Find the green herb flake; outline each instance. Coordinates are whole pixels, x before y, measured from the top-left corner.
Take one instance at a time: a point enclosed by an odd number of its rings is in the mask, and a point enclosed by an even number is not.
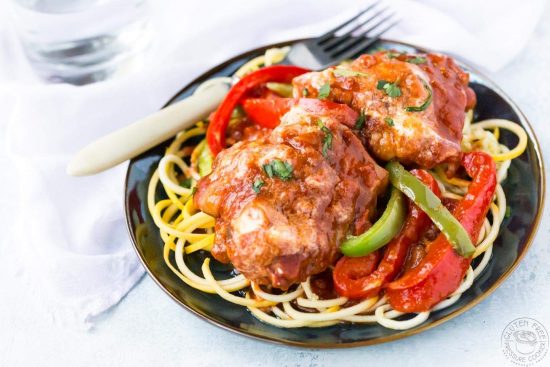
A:
[[[393,98],[396,97],[398,97],[402,95],[401,90],[395,83],[389,83],[384,86],[384,89],[387,95]]]
[[[384,80],[379,80],[377,83],[376,89],[377,88],[379,90],[383,90],[385,85],[389,83],[388,81]]]
[[[330,129],[327,128],[321,120],[318,120],[318,125],[321,130],[324,134],[324,135],[322,143],[322,153],[325,158],[328,154],[328,150],[333,148],[332,147],[333,135]]]
[[[392,118],[391,117],[387,117],[385,118],[384,119],[384,120],[388,126],[392,127],[394,126],[394,122]]]
[[[406,61],[413,64],[423,64],[427,62],[427,59],[424,57],[418,56],[416,56],[412,58]]]
[[[325,99],[329,96],[330,92],[330,85],[327,81],[319,90],[318,97],[320,99]]]
[[[261,179],[256,179],[253,184],[252,186],[253,190],[256,194],[260,193],[260,189],[265,185],[265,182]]]
[[[432,90],[430,86],[429,86],[427,82],[423,81],[424,87],[428,92],[428,96],[424,102],[419,106],[409,106],[404,109],[408,112],[420,112],[425,110],[428,108],[432,101]]]
[[[270,164],[265,164],[264,163],[263,168],[265,172],[268,176],[270,178],[272,178],[274,175],[273,166]]]
[[[365,123],[366,119],[365,111],[363,110],[361,110],[359,116],[356,121],[354,128],[358,130],[362,129]]]
[[[510,206],[506,206],[505,217],[505,218],[509,218],[511,215],[511,208]]]
[[[334,68],[333,74],[337,77],[353,77],[360,76],[364,77],[368,76],[368,74],[356,71],[349,69],[340,68],[336,68],[335,70]]]
[[[308,97],[309,93],[308,89],[306,88],[304,88],[302,92],[302,96],[304,97]]]
[[[197,189],[197,187],[195,186],[192,188],[191,195],[192,196],[196,193]]]
[[[402,94],[401,90],[398,85],[398,81],[391,83],[387,81],[383,80],[379,80],[376,86],[378,90],[384,90],[384,91],[388,96],[393,98],[401,96]]]
[[[293,168],[290,163],[281,161],[281,160],[276,159],[268,163],[263,165],[263,169],[270,178],[277,177],[284,181],[290,180],[293,176]]]

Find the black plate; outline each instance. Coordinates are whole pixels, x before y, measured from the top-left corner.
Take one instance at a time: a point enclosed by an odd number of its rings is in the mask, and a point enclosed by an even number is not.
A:
[[[541,152],[531,127],[524,116],[517,107],[500,89],[471,67],[462,65],[471,74],[471,85],[477,94],[478,102],[475,112],[475,120],[490,118],[500,118],[512,120],[522,125],[530,138],[526,152],[511,164],[508,178],[503,185],[512,214],[503,223],[493,249],[493,257],[485,270],[468,291],[451,307],[432,313],[427,321],[415,328],[403,331],[390,330],[378,325],[344,324],[323,328],[284,329],[265,324],[255,318],[243,307],[229,303],[216,295],[210,295],[194,289],[183,283],[165,266],[162,255],[163,245],[156,227],[147,209],[146,196],[148,183],[169,142],[165,142],[130,161],[126,179],[125,206],[129,232],[138,255],[149,274],[165,292],[183,307],[202,318],[228,330],[263,340],[304,347],[347,347],[374,344],[394,340],[415,334],[440,324],[466,311],[481,301],[499,286],[510,274],[522,259],[531,243],[540,219],[545,187]],[[253,50],[233,58],[207,72],[183,88],[167,105],[186,97],[202,82],[212,77],[231,75],[245,62],[251,58],[263,54],[266,48],[290,45],[296,40]],[[394,41],[381,41],[379,46],[412,52],[426,52],[422,49]],[[191,268],[199,273],[203,258],[191,256],[189,263]],[[516,143],[515,135],[503,131],[501,139],[510,147]],[[135,235],[138,224],[149,234],[145,237]],[[221,276],[226,268],[219,265],[217,272]]]

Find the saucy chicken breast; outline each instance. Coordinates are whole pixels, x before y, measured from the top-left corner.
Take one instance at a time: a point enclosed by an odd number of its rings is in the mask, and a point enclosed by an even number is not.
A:
[[[360,135],[370,152],[385,161],[396,159],[405,164],[416,164],[425,168],[431,168],[443,162],[456,162],[459,157],[465,111],[475,106],[475,94],[468,86],[469,75],[460,69],[450,57],[436,54],[417,56],[387,52],[380,52],[373,55],[363,55],[348,65],[305,74],[293,79],[295,97],[305,96],[319,97],[346,104],[365,116]]]
[[[370,225],[377,199],[387,185],[388,175],[369,155],[360,141],[349,128],[357,120],[357,114],[347,107],[327,101],[300,99],[283,117],[280,125],[260,140],[239,142],[218,154],[213,165],[212,173],[199,181],[194,199],[197,207],[216,218],[216,236],[212,254],[219,261],[230,262],[249,279],[258,283],[284,289],[324,270],[335,261],[338,255],[338,246],[347,233],[358,234],[366,230]]]

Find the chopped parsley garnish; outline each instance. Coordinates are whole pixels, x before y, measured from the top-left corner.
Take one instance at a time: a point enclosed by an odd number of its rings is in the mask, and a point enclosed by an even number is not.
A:
[[[391,117],[387,117],[385,118],[384,119],[384,120],[388,126],[392,127],[394,126],[394,122],[392,118]]]
[[[428,92],[428,96],[424,102],[419,106],[409,106],[404,109],[408,112],[418,112],[426,110],[431,103],[432,101],[432,91],[431,87],[426,83],[428,82],[423,81],[424,87]]]
[[[406,61],[413,64],[422,64],[427,62],[427,59],[424,57],[418,56],[416,56],[412,58]]]
[[[320,99],[325,99],[329,96],[330,92],[330,85],[327,81],[319,90],[318,97]]]
[[[347,77],[364,76],[368,76],[368,74],[356,71],[349,69],[340,68],[336,68],[335,70],[334,68],[333,74],[338,77]]]
[[[195,186],[192,188],[191,195],[192,196],[196,193],[197,189],[197,187]]]
[[[379,80],[377,83],[377,89],[379,90],[383,90],[384,86],[389,83],[390,82],[388,82],[384,80]]]
[[[309,94],[309,92],[307,88],[304,88],[302,92],[302,96],[305,97],[307,97]]]
[[[260,189],[265,185],[265,182],[261,179],[256,179],[253,184],[252,186],[253,190],[256,194],[260,193]]]
[[[505,218],[509,218],[511,215],[511,208],[510,206],[506,206],[505,217]]]
[[[387,95],[392,98],[401,96],[402,95],[401,90],[398,85],[398,81],[391,83],[387,81],[383,80],[379,80],[376,86],[378,90],[384,90]]]
[[[324,157],[327,157],[328,152],[329,151],[327,150],[332,148],[333,135],[330,129],[327,128],[321,120],[318,120],[318,125],[322,132],[325,134],[323,138],[322,153]]]
[[[364,110],[361,110],[359,116],[356,121],[354,128],[358,130],[362,129],[364,125],[366,120],[366,116]]]
[[[267,164],[263,164],[263,168],[269,178],[278,177],[285,182],[293,177],[293,168],[290,163],[281,161],[281,160],[276,159]]]
[[[274,175],[274,173],[273,168],[271,163],[269,164],[265,164],[264,163],[263,168],[265,172],[268,176],[268,177],[272,178]]]

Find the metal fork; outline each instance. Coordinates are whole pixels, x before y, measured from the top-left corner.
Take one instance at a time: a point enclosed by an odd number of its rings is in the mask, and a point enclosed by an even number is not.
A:
[[[317,38],[294,44],[286,58],[285,62],[305,67],[314,70],[319,70],[335,64],[343,60],[351,58],[367,51],[370,46],[377,42],[381,35],[390,29],[398,23],[394,13],[387,7],[381,6],[382,1],[376,1],[351,18]],[[365,19],[360,18],[367,13],[373,13]],[[341,35],[337,34],[344,31]]]

